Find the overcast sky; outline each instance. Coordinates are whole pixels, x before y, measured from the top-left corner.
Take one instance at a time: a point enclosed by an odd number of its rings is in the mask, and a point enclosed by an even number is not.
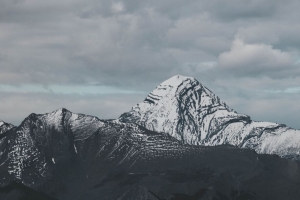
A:
[[[171,0],[158,1],[154,0],[129,0],[123,1],[83,0],[0,0],[0,119],[17,125],[31,113],[45,113],[64,107],[72,111],[98,116],[100,118],[116,118],[137,103],[142,101],[159,83],[176,74],[194,77],[211,90],[237,112],[250,115],[253,120],[279,122],[300,130],[300,5],[299,0],[193,0],[189,1]]]

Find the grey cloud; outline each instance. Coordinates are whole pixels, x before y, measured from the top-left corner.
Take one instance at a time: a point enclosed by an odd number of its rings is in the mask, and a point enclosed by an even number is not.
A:
[[[238,38],[243,38],[244,41],[248,43],[263,43],[270,44],[274,47],[282,50],[287,51],[299,50],[300,44],[299,36],[300,34],[300,26],[294,25],[298,23],[297,21],[291,21],[280,23],[277,21],[265,23],[257,23],[256,25],[245,27],[240,28],[237,33]]]
[[[272,46],[263,44],[245,44],[240,38],[236,38],[232,45],[231,50],[227,52],[220,54],[219,59],[219,66],[221,70],[228,71],[232,74],[234,74],[237,76],[268,76],[277,78],[282,76],[286,77],[285,71],[290,71],[289,75],[296,75],[292,74],[299,69],[299,66],[290,54],[273,48]]]
[[[204,50],[216,56],[226,50],[230,47],[232,37],[235,33],[235,29],[230,28],[224,24],[217,22],[212,22],[206,14],[199,14],[191,17],[178,20],[175,24],[167,33],[168,46],[174,48],[187,50],[196,49],[200,50]]]
[[[212,13],[222,20],[237,20],[245,18],[262,18],[272,16],[275,12],[279,5],[280,7],[280,2],[278,1],[274,1],[270,0],[262,2],[263,1],[257,0],[250,0],[252,1],[244,0],[240,1],[238,0],[234,0],[229,2],[219,1],[214,1],[211,3]]]
[[[2,64],[2,76],[6,76],[0,81],[12,84],[15,81],[8,81],[9,76],[25,82],[45,84],[61,83],[66,84],[85,84],[91,82],[101,84],[135,87],[131,80],[145,80],[154,83],[154,79],[149,77],[156,77],[155,82],[183,70],[179,69],[187,63],[200,63],[215,62],[220,54],[229,50],[231,42],[239,29],[239,35],[245,35],[241,28],[241,24],[246,27],[253,22],[246,19],[241,22],[232,21],[222,22],[215,20],[214,16],[237,12],[251,13],[260,12],[270,10],[275,13],[280,14],[281,3],[272,1],[269,6],[263,6],[257,1],[238,2],[232,1],[226,3],[219,1],[191,1],[187,3],[182,1],[168,1],[164,2],[150,1],[146,2],[128,1],[96,1],[92,0],[87,2],[77,0],[77,1],[48,2],[44,3],[40,2],[20,1],[16,3],[9,1],[2,1],[2,22],[0,26],[5,30],[4,35],[0,40],[3,45],[3,51],[7,56],[7,62]],[[112,6],[119,3],[124,7],[119,13],[113,12]],[[172,18],[175,14],[179,17]],[[133,74],[133,77],[126,78]]]
[[[114,84],[119,85],[118,80],[123,79],[126,83],[126,77],[134,73],[138,75],[135,79],[144,74],[158,76],[162,73],[157,71],[160,70],[167,72],[176,64],[176,60],[163,49],[165,33],[172,25],[172,21],[165,19],[154,11],[148,10],[142,10],[139,15],[127,15],[108,17],[104,18],[100,16],[92,19],[82,19],[75,16],[69,22],[67,18],[58,23],[50,23],[48,27],[54,29],[48,31],[43,28],[36,28],[35,34],[31,35],[31,29],[22,30],[22,26],[15,25],[7,36],[3,41],[10,62],[4,64],[2,70],[5,74],[16,74],[22,76],[22,79],[29,78],[28,82],[44,83],[80,83],[97,82],[101,84]],[[111,77],[107,76],[115,76],[117,81],[113,83]],[[7,80],[2,78],[2,82]],[[140,80],[144,79],[142,76]]]

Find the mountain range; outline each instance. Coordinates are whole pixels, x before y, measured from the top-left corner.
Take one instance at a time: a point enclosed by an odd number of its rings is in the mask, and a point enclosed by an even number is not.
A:
[[[218,200],[237,199],[299,199],[300,195],[299,130],[295,130],[279,124],[252,121],[249,116],[238,114],[230,108],[208,89],[193,78],[177,75],[162,83],[146,97],[144,101],[114,120],[102,120],[92,116],[73,113],[65,108],[44,114],[30,114],[18,127],[0,121],[0,199],[88,199],[127,200],[131,199],[174,200],[214,199]]]
[[[177,75],[163,82],[147,96],[145,100],[135,106],[128,112],[121,115],[119,119],[124,122],[136,123],[150,130],[166,133],[177,139],[189,144],[198,145],[212,146],[224,144],[228,144],[244,148],[254,149],[257,153],[272,154],[276,154],[282,157],[294,159],[299,159],[300,151],[300,130],[296,130],[285,126],[287,125],[268,122],[262,122],[252,121],[248,115],[239,114],[230,108],[206,87],[193,78]]]

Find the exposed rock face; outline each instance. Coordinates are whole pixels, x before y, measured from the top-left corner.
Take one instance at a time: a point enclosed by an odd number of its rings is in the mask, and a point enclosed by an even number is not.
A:
[[[8,131],[1,135],[0,154],[0,196],[6,199],[18,199],[24,195],[28,197],[53,198],[64,200],[73,200],[100,199],[104,200],[131,199],[159,199],[174,200],[183,199],[187,200],[198,199],[281,199],[298,200],[300,195],[299,181],[300,182],[299,162],[283,159],[276,156],[256,154],[253,150],[243,149],[227,145],[223,145],[211,147],[184,144],[169,135],[150,131],[136,124],[119,122],[119,120],[101,120],[96,117],[73,113],[65,109],[60,109],[51,113],[42,115],[34,114],[29,115],[19,126]],[[20,183],[12,187],[9,183],[15,181]],[[28,187],[39,192],[31,191]],[[21,183],[27,187],[22,187]]]
[[[165,81],[149,94],[143,102],[136,105],[128,112],[121,115],[119,120],[123,122],[129,122],[138,124],[145,127],[150,130],[166,133],[177,139],[189,144],[211,146],[225,144],[229,144],[244,148],[250,148],[255,150],[259,153],[274,154],[293,159],[299,159],[300,151],[300,131],[292,129],[281,124],[266,122],[260,122],[252,121],[249,116],[236,113],[231,109],[206,87],[201,84],[194,78],[177,75]]]
[[[15,126],[9,123],[3,122],[5,121],[0,120],[0,135],[5,132],[9,130]]]
[[[85,152],[83,159],[100,156],[102,151],[107,153],[105,150],[109,149],[111,155],[123,144],[122,151],[126,151],[126,157],[122,158],[121,163],[139,151],[145,151],[142,159],[151,159],[151,155],[156,152],[156,147],[160,150],[167,148],[170,150],[174,149],[179,155],[189,147],[178,148],[181,143],[167,135],[155,134],[145,135],[146,129],[134,124],[127,124],[117,121],[107,121],[101,120],[96,117],[80,114],[76,114],[64,109],[60,109],[51,113],[42,115],[32,114],[25,119],[20,126],[2,135],[0,149],[0,166],[7,169],[0,177],[0,181],[8,182],[6,180],[17,181],[21,181],[28,186],[36,187],[47,179],[52,177],[53,170],[58,166],[71,160],[75,160],[82,155],[82,148],[91,148],[90,152]],[[158,156],[163,156],[163,151],[155,155]]]

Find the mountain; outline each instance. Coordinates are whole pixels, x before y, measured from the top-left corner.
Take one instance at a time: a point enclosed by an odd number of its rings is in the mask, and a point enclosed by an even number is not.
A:
[[[34,186],[38,184],[43,180],[51,176],[51,172],[56,165],[67,160],[71,159],[76,156],[77,152],[75,141],[80,141],[87,138],[101,127],[103,127],[103,122],[95,117],[78,114],[74,114],[64,109],[60,109],[50,113],[42,115],[32,114],[27,117],[19,126],[6,132],[0,136],[1,142],[0,150],[1,154],[0,160],[1,166],[5,166],[7,170],[1,177],[2,180],[12,180],[21,181],[28,186]],[[31,170],[26,171],[27,167]]]
[[[9,130],[15,126],[9,123],[3,122],[5,121],[0,120],[0,135],[5,132]]]
[[[66,200],[83,200],[90,199],[115,200],[140,199],[164,200],[225,199],[233,200],[240,199],[286,199],[293,200],[299,199],[300,193],[300,162],[284,159],[274,155],[261,155],[252,150],[238,148],[230,145],[208,146],[200,146],[185,144],[166,134],[154,132],[134,123],[124,123],[119,120],[101,120],[96,117],[73,113],[65,109],[61,109],[45,114],[31,114],[18,126],[0,135],[0,196],[9,199],[22,199],[22,194],[29,198],[33,196]]]
[[[177,75],[163,82],[146,97],[144,101],[133,107],[130,111],[125,113],[120,116],[119,120],[123,122],[135,123],[155,132],[166,133],[175,138],[189,144],[209,146],[228,144],[244,148],[254,149],[257,153],[268,154],[276,154],[282,157],[294,159],[300,159],[300,130],[293,129],[281,124],[266,122],[260,122],[252,121],[248,115],[239,114],[230,108],[206,87],[193,78]]]

